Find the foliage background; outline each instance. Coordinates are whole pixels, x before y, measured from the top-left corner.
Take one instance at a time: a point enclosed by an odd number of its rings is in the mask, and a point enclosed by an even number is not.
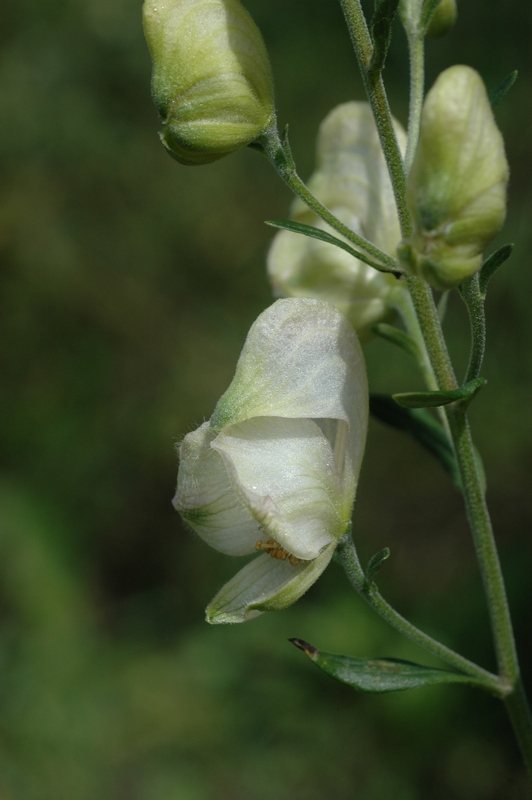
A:
[[[0,426],[0,800],[319,800],[444,800],[514,800],[524,795],[523,777],[511,731],[496,702],[470,690],[443,687],[381,697],[361,696],[326,678],[285,640],[298,635],[328,650],[361,656],[390,655],[427,661],[425,655],[404,644],[363,606],[334,564],[306,598],[285,612],[229,629],[210,628],[203,621],[203,606],[238,566],[183,530],[170,504],[176,475],[175,441],[206,418],[230,380],[248,326],[271,299],[263,265],[271,235],[262,220],[285,215],[291,198],[266,162],[249,150],[200,169],[181,167],[168,158],[156,140],[157,118],[149,97],[150,66],[140,24],[140,0],[4,0],[0,14],[0,305],[1,347]],[[495,279],[489,293],[489,349],[484,372],[490,383],[472,408],[473,423],[486,464],[490,499],[528,687],[532,688],[530,607],[532,434],[529,419],[532,378],[529,256],[531,248],[531,4],[526,0],[459,2],[459,22],[452,35],[428,45],[428,84],[442,68],[460,61],[479,69],[490,89],[516,67],[521,78],[497,112],[512,167],[509,219],[501,240],[518,242],[514,257]],[[483,601],[460,501],[444,475],[415,444],[376,423],[372,424],[354,520],[363,561],[386,544],[393,552],[380,581],[384,594],[417,623],[487,666],[494,666]],[[280,123],[290,122],[292,147],[302,176],[311,173],[316,126],[334,104],[363,95],[338,4],[321,0],[247,0],[272,55]],[[410,390],[419,383],[407,360],[383,342],[366,347],[373,390]],[[385,74],[395,115],[405,122],[407,95],[404,37],[397,27]],[[465,365],[466,318],[457,298],[453,298],[446,325],[456,362]]]

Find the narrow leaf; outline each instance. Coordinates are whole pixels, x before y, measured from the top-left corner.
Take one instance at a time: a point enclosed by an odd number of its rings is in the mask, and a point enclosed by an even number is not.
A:
[[[452,391],[435,391],[419,392],[399,393],[392,395],[395,402],[404,407],[409,408],[438,407],[459,401],[468,405],[480,390],[488,382],[482,378],[477,378]]]
[[[439,320],[443,324],[446,315],[448,304],[448,299],[451,291],[447,290],[442,292],[441,296],[439,300],[437,308]]]
[[[392,29],[392,25],[399,2],[399,0],[378,0],[371,22],[370,28],[373,45],[373,51],[371,60],[368,72],[379,72],[383,70],[391,39]]]
[[[371,328],[375,334],[388,341],[398,346],[413,356],[417,362],[420,358],[419,348],[414,339],[405,332],[395,326],[384,323],[378,323]]]
[[[492,109],[495,109],[515,82],[518,76],[518,71],[514,70],[493,90],[489,94],[489,98]]]
[[[366,571],[366,579],[369,585],[371,584],[375,576],[380,570],[385,562],[390,556],[390,548],[385,548],[373,555],[368,564]]]
[[[414,663],[397,659],[361,659],[322,652],[310,644],[300,639],[289,639],[293,644],[300,649],[321,669],[335,679],[360,691],[372,693],[380,693],[405,690],[427,685],[450,683],[463,683],[480,686],[485,686],[482,682],[465,674],[451,671],[427,667]]]
[[[487,286],[489,281],[498,268],[511,256],[514,246],[512,243],[503,246],[488,257],[482,266],[479,275],[479,286],[482,296],[486,296]]]
[[[437,459],[452,479],[457,488],[461,490],[461,482],[455,457],[443,427],[426,409],[409,409],[401,407],[390,396],[373,393],[370,397],[370,412],[381,421],[412,436],[429,452]]]
[[[329,244],[337,246],[363,262],[382,272],[392,273],[400,278],[401,273],[399,269],[395,270],[377,262],[364,253],[356,250],[342,240],[318,228],[302,223],[286,220],[269,220],[264,224],[277,228],[286,230],[320,240]]]

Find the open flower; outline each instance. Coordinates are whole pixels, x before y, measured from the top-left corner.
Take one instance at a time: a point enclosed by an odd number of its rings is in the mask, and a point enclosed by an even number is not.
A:
[[[310,190],[341,222],[391,255],[395,255],[401,234],[391,182],[371,109],[368,103],[348,102],[334,108],[321,124],[317,144],[317,168],[308,183]],[[359,335],[363,338],[372,326],[389,313],[388,295],[398,284],[392,275],[380,272],[331,244],[284,230],[276,234],[268,255],[268,272],[275,293],[282,296],[315,297],[332,303],[347,316]],[[291,219],[338,235],[300,200],[296,198],[291,209]],[[396,134],[402,151],[406,145],[406,136],[401,126],[395,121]]]
[[[279,300],[259,316],[248,334],[233,381],[216,406],[211,420],[186,436],[181,445],[177,492],[173,503],[185,521],[210,545],[228,555],[242,556],[264,550],[223,587],[207,609],[207,621],[214,623],[246,621],[264,611],[282,609],[297,600],[317,579],[331,559],[338,540],[349,524],[365,442],[368,412],[367,382],[361,348],[349,322],[329,303],[309,299]]]

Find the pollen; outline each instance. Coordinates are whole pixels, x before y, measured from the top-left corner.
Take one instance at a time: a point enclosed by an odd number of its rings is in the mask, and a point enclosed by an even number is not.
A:
[[[256,550],[259,551],[263,550],[273,558],[283,561],[288,559],[291,565],[295,566],[300,563],[300,559],[294,556],[287,551],[273,539],[269,539],[266,543],[261,540],[257,541],[256,546]]]

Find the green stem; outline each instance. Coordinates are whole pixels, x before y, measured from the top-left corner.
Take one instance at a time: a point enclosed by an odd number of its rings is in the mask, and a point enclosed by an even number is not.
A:
[[[397,260],[377,247],[368,240],[356,233],[341,222],[313,195],[298,175],[290,153],[283,145],[274,124],[261,135],[255,144],[268,158],[282,179],[291,189],[298,196],[323,220],[349,241],[366,251],[368,255],[380,262],[388,271],[400,274],[404,271]]]
[[[411,296],[404,285],[402,280],[399,286],[395,287],[390,291],[389,298],[389,305],[398,312],[408,333],[416,343],[419,355],[417,362],[427,387],[429,390],[434,391],[438,389],[438,384],[432,366],[423,335],[412,300]]]
[[[477,556],[479,562],[489,609],[500,676],[513,686],[519,677],[519,670],[508,603],[497,550],[485,498],[469,425],[465,411],[459,407],[448,407],[447,413],[463,487],[467,513],[473,535]]]
[[[477,272],[473,277],[464,283],[461,287],[461,293],[467,308],[470,321],[471,331],[471,348],[469,362],[466,374],[464,380],[464,384],[479,377],[484,356],[486,340],[486,323],[484,302],[484,298],[480,290],[479,275]]]
[[[459,405],[451,404],[445,408],[462,483],[465,503],[487,601],[501,684],[506,686],[505,703],[526,763],[532,775],[532,722],[521,680],[509,608],[499,558],[483,488],[481,477],[466,413]],[[408,282],[440,389],[456,389],[456,382],[430,290],[418,278],[409,278]]]
[[[501,698],[504,694],[504,688],[496,676],[460,655],[420,630],[401,615],[382,597],[375,583],[367,581],[361,565],[350,532],[340,540],[337,550],[337,558],[340,562],[350,582],[355,589],[381,617],[399,632],[414,642],[453,667],[457,670],[473,677],[485,688]]]
[[[416,31],[407,33],[410,64],[410,94],[407,148],[405,158],[405,171],[408,176],[415,154],[419,139],[424,90],[424,38]]]
[[[340,0],[358,62],[367,95],[372,108],[379,136],[390,174],[403,238],[408,238],[413,230],[406,202],[406,179],[404,166],[393,124],[392,117],[381,73],[370,70],[373,47],[370,35],[362,8],[360,0]]]
[[[431,392],[439,389],[438,382],[435,375],[422,331],[410,293],[402,285],[390,292],[390,304],[399,314],[408,333],[416,342],[419,355],[417,362],[427,387]],[[444,408],[440,407],[436,409],[441,422],[446,431],[450,446],[453,447],[452,439],[446,414]]]
[[[512,693],[508,694],[504,700],[507,712],[509,716],[517,739],[522,753],[523,759],[530,775],[532,776],[532,738],[531,734],[532,726],[532,718],[530,709],[521,679],[519,679]]]
[[[527,764],[531,764],[532,738],[532,725],[526,709],[526,698],[520,681],[519,668],[503,578],[470,431],[465,411],[451,404],[445,410],[462,481],[465,503],[486,595],[498,664],[500,685],[505,685],[507,694],[506,704]],[[357,57],[368,97],[371,104],[394,190],[403,239],[408,239],[413,230],[406,202],[406,176],[394,131],[392,119],[381,75],[370,70],[373,46],[361,5],[360,0],[340,0]],[[436,381],[440,390],[454,390],[458,386],[446,345],[431,290],[426,281],[410,276],[407,281]],[[427,25],[430,14],[436,3],[425,3],[423,24]],[[415,80],[415,90],[419,96],[420,73]],[[421,71],[417,60],[422,54],[421,49],[416,56],[415,70]],[[414,152],[414,131],[410,131],[413,138],[410,152]],[[419,102],[415,97],[410,102]]]

